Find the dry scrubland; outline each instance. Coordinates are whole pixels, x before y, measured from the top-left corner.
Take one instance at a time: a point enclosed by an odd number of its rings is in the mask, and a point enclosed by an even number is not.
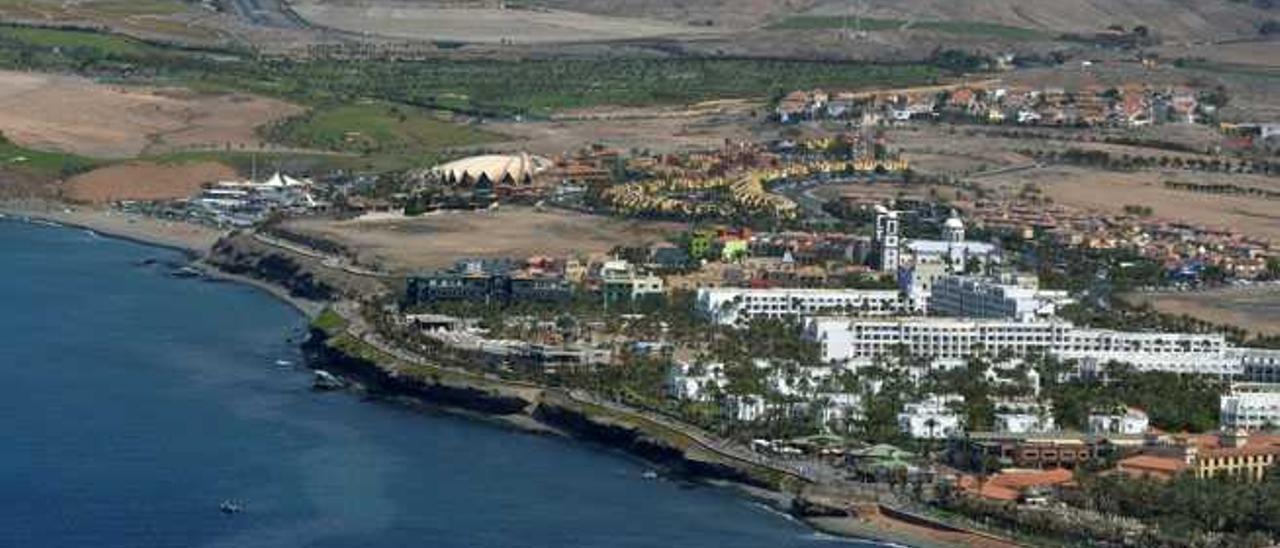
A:
[[[176,0],[0,0],[0,20],[39,24],[71,24],[88,27],[110,28],[118,32],[146,38],[173,39],[200,44],[214,44],[222,41],[227,35],[227,21],[208,10],[199,7],[196,3]]]
[[[1280,288],[1271,287],[1236,287],[1206,291],[1182,293],[1143,294],[1127,296],[1132,301],[1149,303],[1162,312],[1179,315],[1184,314],[1215,323],[1235,325],[1256,333],[1280,336]]]
[[[753,137],[751,126],[759,123],[758,115],[765,105],[746,101],[720,101],[683,107],[573,109],[561,112],[548,121],[489,123],[487,128],[514,138],[510,143],[487,148],[527,150],[536,154],[555,155],[594,144],[601,144],[624,150],[643,149],[660,152],[721,147],[726,139],[747,140]]]
[[[302,0],[291,3],[294,10],[312,23],[345,31],[401,38],[478,43],[512,42],[526,44],[634,39],[668,35],[702,33],[707,30],[655,19],[598,15],[563,10],[496,9],[492,7],[439,7],[428,3],[395,1],[357,2],[342,0]]]
[[[820,3],[808,14],[839,15],[858,13],[865,17],[881,19],[935,21],[973,21],[1055,32],[1093,33],[1114,23],[1128,27],[1144,25],[1156,30],[1161,36],[1173,40],[1214,39],[1233,34],[1253,35],[1255,23],[1266,13],[1243,2],[1214,1],[1210,2],[1189,2],[1178,0],[863,0],[856,2],[845,0],[828,0]]]
[[[230,167],[216,162],[199,162],[172,164],[161,164],[149,162],[131,162],[104,167],[72,178],[62,184],[62,195],[71,201],[83,203],[102,204],[124,200],[161,200],[187,198],[199,193],[204,184],[224,180],[231,180],[237,177],[236,171]]]
[[[361,263],[376,263],[395,271],[412,271],[445,267],[464,257],[525,257],[538,254],[563,257],[573,253],[603,253],[618,245],[641,245],[645,242],[660,240],[665,233],[681,229],[681,224],[626,220],[557,211],[540,212],[527,208],[505,207],[499,210],[474,212],[442,212],[409,219],[336,221],[319,219],[290,221],[287,226],[291,230],[324,238],[343,244],[356,253]]]
[[[1280,182],[1273,178],[1251,175],[1232,175],[1178,171],[1110,172],[1067,166],[1052,166],[983,179],[983,185],[1001,187],[1013,193],[1027,184],[1034,184],[1057,203],[1108,213],[1122,213],[1125,205],[1150,206],[1157,218],[1185,221],[1208,227],[1229,228],[1252,236],[1269,238],[1274,242],[1280,242],[1280,201],[1249,197],[1205,194],[1166,188],[1163,181],[1210,183],[1227,183],[1275,190],[1280,189]]]
[[[211,144],[221,148],[228,144],[235,148],[256,146],[259,140],[254,131],[258,125],[302,113],[302,108],[281,101],[242,94],[205,94],[182,89],[108,86],[79,77],[0,71],[0,128],[9,139],[26,147],[67,152],[98,158],[125,158],[147,153],[161,153],[190,146]]]

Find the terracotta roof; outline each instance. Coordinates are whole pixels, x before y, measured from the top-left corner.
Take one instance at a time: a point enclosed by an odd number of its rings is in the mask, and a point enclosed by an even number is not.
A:
[[[1019,471],[1007,471],[999,474],[992,478],[991,482],[1003,487],[1020,490],[1032,487],[1037,487],[1057,485],[1071,481],[1073,477],[1072,471],[1061,468],[1049,469],[1051,470]]]
[[[1118,461],[1117,470],[1133,476],[1152,476],[1164,479],[1170,478],[1188,467],[1184,461],[1176,458],[1147,455],[1139,455]]]
[[[1022,491],[1034,487],[1043,487],[1070,484],[1073,480],[1073,473],[1069,470],[1058,468],[1047,470],[1006,471],[991,477],[984,483],[979,491],[977,478],[967,475],[960,477],[959,486],[966,491],[988,499],[997,500],[1017,500]]]

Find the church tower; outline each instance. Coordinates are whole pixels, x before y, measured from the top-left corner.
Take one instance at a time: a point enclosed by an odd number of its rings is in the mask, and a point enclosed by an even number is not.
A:
[[[879,267],[881,272],[890,273],[897,273],[900,263],[900,256],[899,225],[898,212],[894,211],[883,210],[876,217],[876,230],[877,238],[880,248],[880,256]]]

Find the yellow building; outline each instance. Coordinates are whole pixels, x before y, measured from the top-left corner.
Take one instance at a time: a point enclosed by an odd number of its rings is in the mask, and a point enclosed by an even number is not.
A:
[[[1280,445],[1269,443],[1260,436],[1258,440],[1250,440],[1248,435],[1242,431],[1221,436],[1221,447],[1203,449],[1193,446],[1189,447],[1190,470],[1199,478],[1226,476],[1244,479],[1248,481],[1260,481],[1277,461],[1277,457],[1280,453]]]

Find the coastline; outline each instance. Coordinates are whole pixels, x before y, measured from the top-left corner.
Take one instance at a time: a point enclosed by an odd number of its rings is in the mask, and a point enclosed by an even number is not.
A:
[[[166,221],[140,215],[128,214],[108,209],[60,204],[46,201],[24,201],[20,202],[0,202],[0,214],[18,221],[39,221],[66,227],[87,230],[106,237],[176,251],[184,254],[203,275],[211,279],[247,285],[258,289],[287,304],[309,319],[315,318],[324,308],[324,303],[296,297],[280,286],[256,279],[227,272],[205,261],[211,248],[226,232],[207,227],[174,221]]]
[[[433,398],[413,395],[400,395],[386,398],[389,403],[431,409],[505,426],[517,431],[538,435],[550,435],[588,442],[617,450],[673,472],[686,479],[734,491],[743,497],[800,522],[818,533],[854,540],[883,544],[928,548],[961,544],[975,546],[1010,546],[1014,543],[999,543],[971,532],[963,535],[967,541],[942,531],[893,519],[876,513],[872,516],[822,517],[799,516],[793,513],[792,500],[799,495],[780,490],[768,489],[729,479],[721,479],[695,471],[681,470],[625,445],[584,436],[532,415],[487,413]],[[107,210],[45,202],[26,202],[16,206],[11,202],[0,202],[0,214],[15,220],[28,222],[37,221],[92,231],[106,237],[182,252],[192,261],[192,265],[209,278],[252,286],[293,307],[309,319],[313,319],[326,307],[326,303],[297,298],[280,286],[266,281],[229,273],[204,260],[212,247],[225,233],[211,228],[161,220]]]

